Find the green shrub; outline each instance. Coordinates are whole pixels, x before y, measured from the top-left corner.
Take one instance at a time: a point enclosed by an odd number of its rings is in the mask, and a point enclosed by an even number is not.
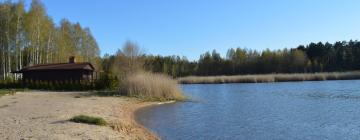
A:
[[[115,90],[118,85],[118,81],[116,77],[112,77],[104,74],[104,75],[100,77],[101,78],[94,81],[86,81],[88,80],[80,81],[75,80],[61,81],[50,81],[28,80],[24,81],[20,80],[8,79],[4,80],[0,80],[0,89],[24,89],[24,88],[40,90],[47,90],[68,91],[78,91],[99,90]]]
[[[0,89],[12,89],[21,88],[22,86],[22,85],[21,81],[15,80],[7,79],[5,80],[0,80]]]
[[[111,76],[108,74],[103,74],[99,77],[101,78],[95,81],[94,89],[95,88],[97,90],[102,90],[106,89],[107,90],[111,90],[116,89],[116,88],[118,85],[118,79],[115,77]]]
[[[6,95],[14,95],[15,94],[17,90],[16,90],[10,89],[12,90],[0,90],[0,97]]]
[[[4,90],[0,90],[0,97],[10,93],[10,91]]]
[[[107,125],[107,123],[104,119],[99,117],[95,117],[83,115],[79,115],[77,116],[76,116],[70,119],[70,121],[78,123],[83,123],[96,125],[100,125],[102,126]]]

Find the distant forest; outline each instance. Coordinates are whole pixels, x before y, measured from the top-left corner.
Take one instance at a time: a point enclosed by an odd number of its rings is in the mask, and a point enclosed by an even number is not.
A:
[[[301,45],[296,48],[279,50],[271,50],[267,49],[262,51],[258,51],[249,49],[237,48],[228,50],[226,57],[221,57],[219,53],[214,50],[211,52],[207,52],[201,55],[199,61],[190,61],[185,58],[187,57],[173,56],[153,56],[149,55],[143,56],[144,66],[146,70],[158,73],[164,73],[174,77],[181,77],[193,75],[202,76],[227,75],[259,74],[278,73],[302,73],[325,72],[335,72],[360,70],[360,42],[351,40],[349,41],[345,41],[332,43],[311,43],[305,46]],[[108,69],[115,56],[106,55],[103,59],[104,70]]]
[[[27,66],[39,64],[68,62],[69,56],[76,56],[78,62],[90,62],[95,66],[97,70],[109,74],[113,72],[112,68],[121,51],[113,55],[106,55],[100,58],[100,51],[98,45],[89,28],[84,28],[78,23],[72,23],[64,18],[57,26],[47,14],[43,4],[38,0],[33,0],[30,6],[29,10],[25,10],[23,1],[17,2],[6,1],[0,3],[0,79],[5,79],[11,76],[11,71],[17,70]],[[165,73],[175,78],[192,75],[206,76],[223,75],[257,74],[278,73],[300,73],[323,72],[346,71],[360,70],[360,42],[352,40],[332,43],[311,43],[307,45],[301,45],[293,49],[273,50],[266,49],[262,51],[240,48],[229,49],[225,57],[220,56],[220,54],[214,50],[201,55],[199,61],[189,61],[186,57],[174,56],[163,56],[141,55],[141,65],[145,70],[157,73]]]

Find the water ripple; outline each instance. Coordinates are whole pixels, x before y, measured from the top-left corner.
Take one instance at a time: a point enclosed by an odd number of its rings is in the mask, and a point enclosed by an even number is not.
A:
[[[168,140],[215,139],[245,139],[268,140],[303,140],[324,139],[335,140],[342,139],[357,140],[360,136],[360,85],[360,81],[355,80],[353,81],[334,81],[285,83],[253,84],[191,85],[186,85],[182,87],[183,89],[191,99],[186,102],[171,104],[149,108],[141,112],[140,117],[140,122],[158,134],[163,139]]]

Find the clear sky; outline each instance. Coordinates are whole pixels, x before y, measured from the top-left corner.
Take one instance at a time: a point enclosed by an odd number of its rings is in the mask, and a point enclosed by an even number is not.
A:
[[[49,15],[58,23],[62,18],[66,18],[74,22],[79,22],[84,26],[89,27],[92,31],[99,44],[102,54],[108,53],[112,54],[123,45],[126,40],[131,40],[137,42],[148,54],[175,55],[185,56],[192,60],[198,59],[200,54],[215,49],[224,56],[228,48],[237,47],[243,47],[260,50],[267,48],[276,49],[297,47],[297,45],[304,44],[311,42],[327,41],[331,42],[354,39],[359,39],[360,35],[360,0],[42,0],[46,7]],[[31,1],[27,0],[27,4]]]

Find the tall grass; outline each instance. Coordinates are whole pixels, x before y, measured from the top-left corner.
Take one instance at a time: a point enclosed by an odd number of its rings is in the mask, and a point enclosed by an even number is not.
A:
[[[181,100],[185,99],[185,97],[182,93],[178,84],[176,80],[174,80],[167,76],[160,74],[156,74],[144,72],[138,72],[140,73],[130,74],[121,82],[120,89],[121,93],[122,93],[128,96],[141,98],[141,99],[157,101],[176,100]]]
[[[277,82],[299,81],[313,81],[334,80],[343,80],[360,79],[360,71],[354,71],[352,72],[343,72],[311,73],[306,73],[284,74],[273,74],[251,75],[247,75],[225,76],[193,76],[178,78],[178,82],[184,84],[206,84],[227,83],[256,83]]]

